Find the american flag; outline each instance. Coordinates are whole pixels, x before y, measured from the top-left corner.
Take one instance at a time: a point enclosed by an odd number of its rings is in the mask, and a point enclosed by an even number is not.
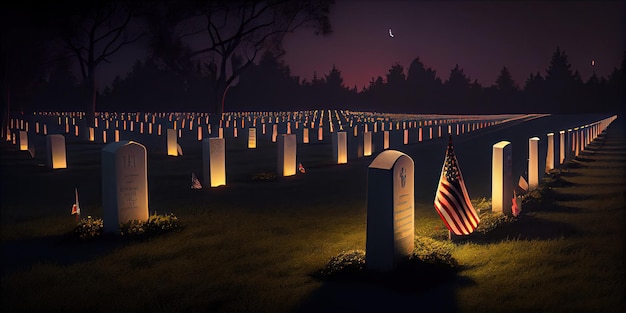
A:
[[[480,220],[470,201],[452,145],[452,135],[450,138],[440,179],[434,202],[435,208],[449,230],[456,235],[467,235],[473,232],[476,228]]]
[[[76,215],[76,220],[78,221],[80,217],[80,210],[78,196],[78,192],[76,187],[75,189],[75,202],[72,207],[71,215]]]
[[[196,175],[193,173],[192,172],[191,179],[191,188],[194,189],[202,189],[202,186]]]

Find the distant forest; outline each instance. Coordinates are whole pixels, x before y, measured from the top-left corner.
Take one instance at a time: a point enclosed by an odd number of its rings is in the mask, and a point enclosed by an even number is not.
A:
[[[566,53],[557,47],[544,73],[533,73],[523,82],[515,82],[506,66],[502,68],[494,85],[484,87],[466,75],[459,65],[452,69],[444,82],[436,76],[436,71],[426,66],[416,57],[407,69],[401,64],[392,64],[385,77],[371,78],[369,85],[361,90],[344,84],[341,69],[334,67],[327,73],[320,75],[315,74],[311,82],[291,74],[289,66],[268,53],[264,54],[257,63],[251,64],[240,76],[239,83],[227,90],[224,106],[224,111],[288,111],[318,109],[344,109],[360,111],[459,114],[618,112],[624,105],[626,51],[620,67],[615,68],[608,78],[592,76],[584,82],[577,71],[571,69]],[[174,111],[206,112],[213,97],[208,96],[210,83],[214,76],[214,64],[189,64],[185,70],[169,70],[152,59],[137,62],[125,77],[117,77],[112,84],[98,93],[98,111],[142,111],[151,112]],[[48,78],[33,86],[28,94],[15,101],[14,110],[28,111],[51,110],[82,110],[86,96],[85,88],[71,74],[68,66],[61,65],[51,72]]]
[[[462,114],[595,112],[612,113],[623,110],[626,52],[621,63],[606,77],[592,76],[584,82],[576,69],[572,69],[565,52],[558,47],[547,62],[545,71],[533,73],[524,81],[514,81],[508,68],[503,66],[494,85],[484,86],[464,73],[462,66],[457,65],[447,73],[437,73],[417,57],[409,64],[390,64],[388,72],[372,78],[367,86],[346,86],[342,76],[342,69],[335,66],[327,73],[318,73],[309,81],[294,75],[280,57],[285,53],[282,42],[285,35],[304,28],[320,36],[333,32],[330,17],[335,0],[268,1],[264,0],[200,1],[165,0],[151,1],[82,1],[60,0],[43,2],[14,1],[0,9],[0,72],[2,76],[2,121],[6,126],[8,113],[57,110],[86,112],[88,124],[93,123],[96,111],[141,111],[148,112],[181,111],[218,113],[232,111],[287,111],[318,109],[343,109],[360,111]],[[116,79],[106,88],[97,89],[100,72],[131,45],[144,48],[149,58],[137,62],[129,73]],[[194,36],[204,44],[201,48],[193,46],[187,36]],[[80,70],[70,70],[77,63]]]

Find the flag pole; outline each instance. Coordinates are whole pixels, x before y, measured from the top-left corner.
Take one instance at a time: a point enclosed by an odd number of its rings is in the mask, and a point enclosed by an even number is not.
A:
[[[452,231],[448,230],[448,239],[450,242],[452,237],[451,236],[451,232]]]

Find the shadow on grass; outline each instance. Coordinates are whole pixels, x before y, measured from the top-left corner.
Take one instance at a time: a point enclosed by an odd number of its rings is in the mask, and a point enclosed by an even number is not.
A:
[[[61,235],[35,238],[15,240],[2,242],[1,249],[3,257],[2,266],[2,277],[24,270],[30,269],[33,265],[49,263],[61,265],[69,265],[89,261],[108,254],[121,247],[130,244],[135,241],[119,236],[109,235],[94,239],[86,240],[81,240],[71,233]]]
[[[453,243],[464,243],[487,244],[499,243],[504,241],[515,240],[549,240],[580,235],[581,231],[567,223],[548,220],[535,216],[532,212],[527,214],[523,212],[512,222],[500,224],[495,228],[485,233],[475,232],[467,236],[459,237],[452,237]]]
[[[430,264],[407,261],[406,263],[400,264],[394,272],[388,273],[383,273],[364,270],[354,273],[348,273],[330,277],[315,273],[310,276],[322,282],[322,286],[301,303],[295,312],[396,312],[400,310],[432,312],[460,312],[459,308],[455,298],[456,288],[476,284],[471,279],[457,275],[464,269],[458,266],[454,267],[440,264]]]

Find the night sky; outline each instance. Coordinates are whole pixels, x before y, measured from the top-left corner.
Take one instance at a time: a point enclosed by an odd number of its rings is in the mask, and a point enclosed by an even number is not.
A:
[[[384,77],[393,64],[398,63],[407,70],[411,62],[417,57],[428,67],[435,69],[438,77],[445,81],[456,63],[472,81],[477,80],[484,88],[493,84],[503,66],[508,68],[519,87],[523,87],[530,74],[539,72],[543,76],[558,45],[567,55],[573,71],[578,70],[585,82],[595,71],[598,76],[607,77],[614,68],[620,65],[626,41],[626,1],[620,1],[434,1],[347,1],[337,0],[330,17],[334,33],[325,37],[315,36],[311,29],[302,29],[286,37],[284,59],[294,74],[310,81],[315,70],[319,78],[329,72],[334,64],[341,72],[347,87],[357,86],[359,92],[374,77]],[[394,38],[389,37],[388,28],[394,33]],[[590,65],[595,59],[595,66]]]

